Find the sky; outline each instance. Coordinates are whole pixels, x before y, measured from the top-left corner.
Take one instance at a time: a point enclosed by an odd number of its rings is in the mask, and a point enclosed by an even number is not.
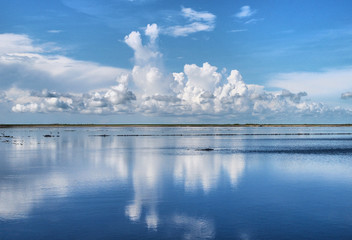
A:
[[[13,0],[0,2],[0,123],[352,123],[352,2],[348,0],[325,0],[317,1],[295,0],[234,0],[230,1],[198,0],[177,1],[145,0]]]

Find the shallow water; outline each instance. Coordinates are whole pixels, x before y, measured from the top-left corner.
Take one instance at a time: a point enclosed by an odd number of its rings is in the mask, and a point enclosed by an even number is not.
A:
[[[352,239],[352,128],[289,128],[278,128],[54,128],[17,128],[0,130],[0,239]]]

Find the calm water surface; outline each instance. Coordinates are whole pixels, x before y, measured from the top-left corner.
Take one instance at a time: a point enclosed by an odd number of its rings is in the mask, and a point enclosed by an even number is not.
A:
[[[352,128],[319,128],[54,128],[22,128],[0,130],[0,239],[249,239],[352,239]]]

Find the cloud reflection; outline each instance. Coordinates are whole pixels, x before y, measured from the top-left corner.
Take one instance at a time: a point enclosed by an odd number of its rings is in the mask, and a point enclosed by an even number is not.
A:
[[[0,189],[0,219],[17,219],[26,217],[35,205],[41,202],[45,196],[50,195],[54,195],[58,198],[67,196],[68,188],[68,183],[66,178],[61,175],[53,174],[45,177],[47,177],[44,182],[43,179],[37,179],[31,180],[27,182],[25,178],[23,182],[1,182]]]
[[[213,223],[204,217],[188,216],[183,213],[174,213],[172,209],[168,212],[163,212],[158,209],[160,202],[167,199],[168,188],[174,183],[186,191],[194,191],[201,190],[208,193],[217,187],[220,179],[224,178],[236,187],[245,167],[244,155],[196,152],[195,147],[204,144],[216,144],[213,139],[194,141],[194,139],[153,137],[119,137],[108,135],[102,130],[94,130],[90,129],[77,132],[66,131],[55,132],[55,137],[44,138],[45,130],[40,130],[33,132],[22,132],[15,137],[23,142],[23,145],[1,143],[0,150],[5,149],[4,159],[0,162],[4,177],[0,179],[0,218],[9,220],[28,217],[35,208],[43,206],[48,198],[62,198],[69,197],[82,191],[92,191],[108,184],[120,187],[131,186],[132,198],[123,205],[125,215],[131,222],[142,222],[148,229],[157,231],[160,225],[170,228],[170,224],[182,230],[184,239],[205,238],[212,238],[215,232]]]
[[[146,209],[145,223],[149,229],[157,229],[159,221],[157,210],[157,205],[159,201],[161,185],[163,184],[162,177],[162,173],[165,162],[162,157],[162,153],[157,150],[160,141],[154,141],[152,142],[144,138],[138,141],[138,146],[135,146],[137,156],[133,159],[132,178],[134,193],[134,199],[130,204],[126,206],[125,214],[132,221],[139,221],[142,214],[142,209]],[[138,149],[144,149],[140,153]]]
[[[179,228],[180,228],[184,230],[183,237],[183,239],[213,239],[215,236],[215,228],[214,223],[206,219],[191,217],[184,215],[175,215],[173,219],[174,223],[178,229]]]
[[[230,179],[232,186],[236,186],[238,182],[239,176],[240,178],[245,167],[244,155],[238,155],[240,154],[232,155],[204,154],[200,154],[198,155],[187,155],[178,157],[175,165],[174,174],[175,179],[178,184],[183,183],[186,191],[196,191],[200,188],[206,193],[210,191],[211,189],[216,187],[219,179],[223,173],[227,173],[227,174]]]

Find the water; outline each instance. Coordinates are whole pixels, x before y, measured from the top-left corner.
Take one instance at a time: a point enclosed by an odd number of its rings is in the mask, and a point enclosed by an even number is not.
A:
[[[20,128],[0,130],[0,239],[352,239],[352,128],[318,128],[55,128]]]

